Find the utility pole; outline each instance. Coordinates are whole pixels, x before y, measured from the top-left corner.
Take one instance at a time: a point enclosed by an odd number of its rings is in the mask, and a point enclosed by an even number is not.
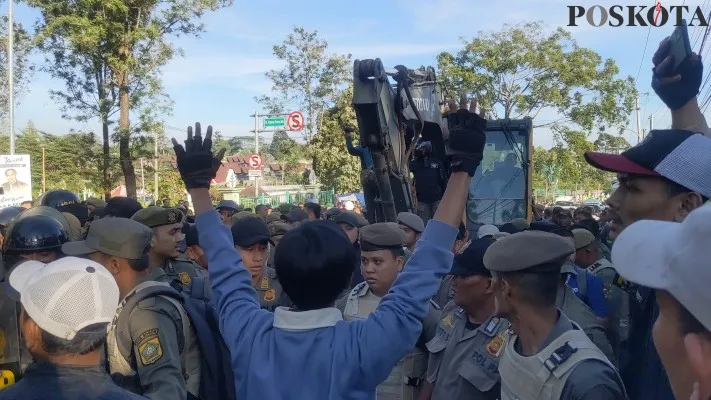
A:
[[[8,42],[7,46],[8,68],[8,110],[10,144],[10,155],[15,155],[15,138],[14,115],[14,27],[13,0],[8,0]]]
[[[652,115],[650,115],[649,118],[649,132],[651,132],[653,128],[652,125],[653,121],[652,119]]]
[[[636,118],[637,126],[637,143],[640,143],[642,135],[642,132],[640,116],[639,95],[637,95],[635,99]]]
[[[42,193],[46,193],[45,164],[45,145],[42,145]]]
[[[255,154],[259,154],[259,113],[255,111],[254,115],[254,119],[255,123],[254,125],[255,143]],[[259,181],[260,177],[256,175],[255,180],[255,198],[259,198]]]
[[[154,133],[154,194],[153,196],[155,205],[158,205],[158,198],[159,194],[158,189],[158,180],[159,182],[158,173],[158,138],[159,140],[158,129]]]

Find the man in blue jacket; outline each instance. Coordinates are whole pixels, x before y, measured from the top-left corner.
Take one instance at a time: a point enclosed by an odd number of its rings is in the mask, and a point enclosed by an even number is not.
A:
[[[340,312],[333,306],[337,297],[349,284],[353,269],[354,248],[338,226],[328,221],[311,221],[287,233],[275,253],[275,268],[285,291],[296,306],[290,309],[280,307],[273,313],[261,310],[256,300],[249,276],[233,246],[229,231],[220,221],[210,202],[208,187],[223,154],[213,157],[210,126],[203,142],[198,123],[194,139],[190,127],[185,149],[174,141],[178,167],[194,204],[198,229],[208,259],[214,299],[220,314],[220,329],[231,354],[237,398],[254,399],[375,399],[375,387],[386,378],[395,364],[414,347],[422,329],[421,321],[428,311],[429,300],[436,291],[442,278],[450,270],[453,256],[451,250],[464,209],[471,177],[481,161],[483,151],[486,120],[465,109],[449,115],[450,135],[449,146],[455,152],[451,160],[452,174],[441,206],[428,226],[410,261],[375,311],[365,320],[344,322]]]

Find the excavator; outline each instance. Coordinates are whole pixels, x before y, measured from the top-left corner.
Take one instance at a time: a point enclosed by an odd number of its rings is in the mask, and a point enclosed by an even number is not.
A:
[[[366,218],[372,222],[395,222],[399,212],[415,212],[417,201],[408,164],[418,143],[429,141],[432,146],[432,156],[442,163],[445,170],[449,170],[445,150],[445,140],[442,128],[444,120],[442,113],[445,98],[433,67],[409,69],[402,65],[386,69],[380,59],[355,60],[353,71],[353,105],[357,119],[360,147],[367,150],[372,158],[372,167],[365,168],[361,175],[366,205]],[[483,160],[476,172],[469,192],[466,215],[468,231],[476,231],[480,225],[489,224],[500,226],[517,218],[532,219],[531,186],[532,130],[532,118],[488,120],[486,131],[486,142]]]

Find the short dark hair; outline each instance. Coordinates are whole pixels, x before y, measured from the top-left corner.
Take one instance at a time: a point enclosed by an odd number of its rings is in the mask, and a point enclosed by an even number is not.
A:
[[[69,340],[57,337],[41,329],[42,349],[51,355],[61,355],[66,354],[85,355],[98,350],[105,344],[107,323],[100,323],[90,325],[78,331],[73,339]]]
[[[130,268],[135,271],[138,272],[146,271],[150,265],[149,252],[151,248],[150,242],[145,250],[142,257],[138,259],[125,259]],[[104,253],[99,253],[104,261],[114,256]]]
[[[260,204],[255,207],[255,212],[257,212],[257,213],[261,211],[262,210],[267,208],[267,206],[262,204]]]
[[[305,209],[310,210],[312,211],[316,219],[320,219],[321,217],[321,208],[320,204],[311,202],[307,202],[304,206]]]
[[[550,271],[552,272],[536,273],[504,272],[497,273],[501,279],[505,279],[517,288],[523,302],[527,303],[539,308],[547,308],[555,306],[557,297],[560,275],[559,271]]]
[[[359,261],[354,247],[344,232],[336,223],[331,221],[315,220],[303,224],[285,234],[276,248],[274,259],[274,267],[284,291],[298,310],[306,311],[331,307],[344,290],[348,288],[355,266]]]
[[[666,178],[662,177],[661,179],[668,195],[671,197],[681,194],[687,193],[694,192],[694,191],[683,186]],[[703,202],[709,201],[709,198],[699,194],[701,197]]]
[[[390,250],[394,258],[401,257],[401,256],[404,257],[405,255],[405,251],[403,247],[398,247],[400,248],[396,248],[390,249]]]

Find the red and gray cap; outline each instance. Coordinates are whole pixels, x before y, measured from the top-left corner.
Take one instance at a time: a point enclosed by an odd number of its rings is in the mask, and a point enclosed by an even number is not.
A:
[[[698,193],[706,197],[711,197],[711,182],[708,178],[711,174],[711,138],[690,131],[680,130],[653,130],[642,142],[620,154],[613,154],[594,152],[585,152],[585,159],[589,164],[598,169],[611,172],[635,175],[664,177],[690,190]]]

